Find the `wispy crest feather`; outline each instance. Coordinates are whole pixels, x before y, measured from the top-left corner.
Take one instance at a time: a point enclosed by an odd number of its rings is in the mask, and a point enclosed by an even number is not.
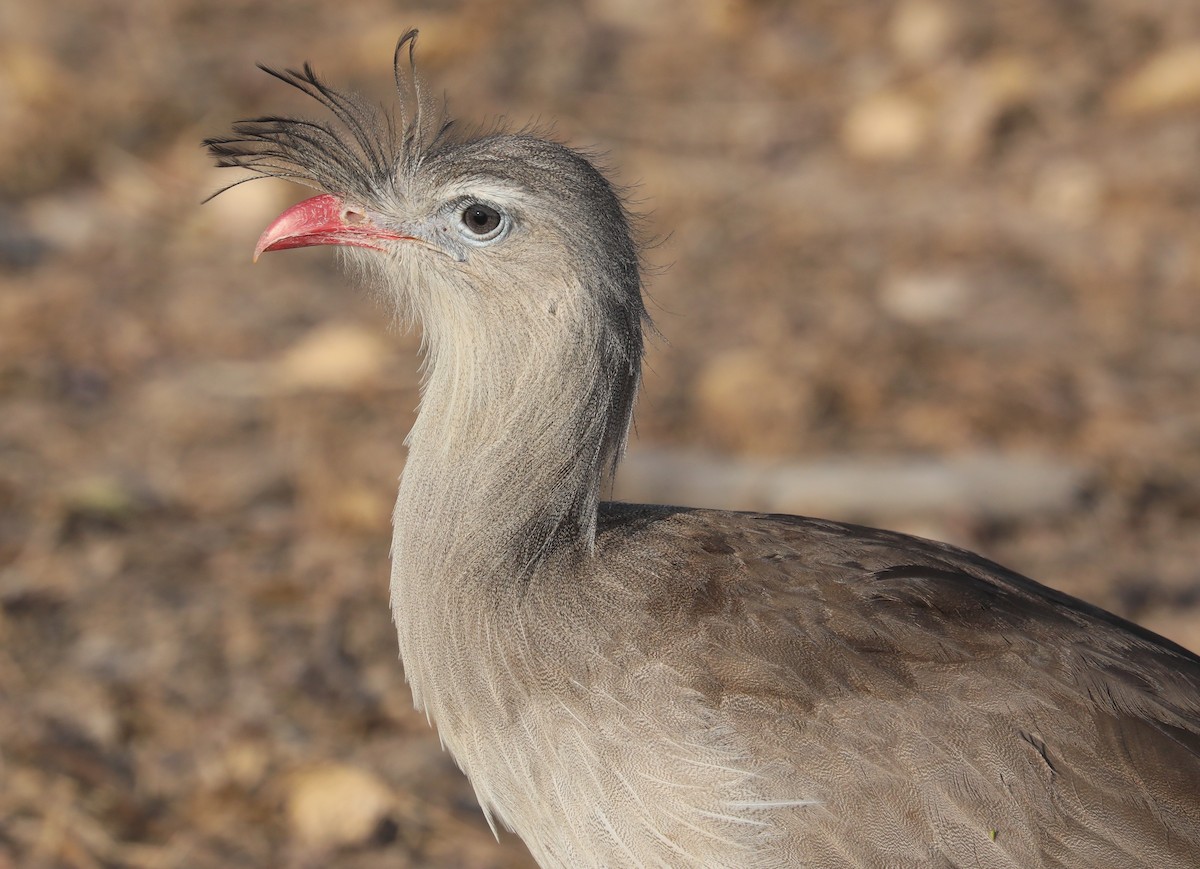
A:
[[[333,121],[269,115],[235,122],[232,135],[208,138],[203,143],[221,167],[245,168],[257,173],[219,189],[209,199],[243,183],[264,178],[283,178],[326,192],[370,198],[392,189],[397,176],[414,174],[426,157],[446,141],[446,135],[455,122],[446,117],[444,106],[429,106],[414,64],[417,29],[409,30],[399,39],[394,56],[394,75],[400,115],[373,105],[357,95],[327,86],[306,61],[301,69],[277,70],[258,63],[261,70],[311,97],[332,113]]]

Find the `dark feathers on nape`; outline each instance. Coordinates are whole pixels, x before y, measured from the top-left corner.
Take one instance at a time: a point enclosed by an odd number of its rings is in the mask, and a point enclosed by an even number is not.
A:
[[[444,108],[431,114],[436,120],[432,126],[425,126],[430,114],[416,72],[414,52],[417,34],[415,28],[401,36],[394,57],[394,74],[400,105],[399,132],[395,116],[384,108],[372,106],[357,95],[337,90],[324,83],[307,62],[301,70],[289,69],[281,71],[257,64],[263,71],[319,102],[335,117],[332,122],[282,116],[268,116],[235,122],[231,135],[208,138],[202,143],[216,159],[217,166],[249,169],[257,174],[226,185],[204,201],[243,183],[264,178],[284,178],[326,192],[369,199],[392,186],[397,174],[415,172],[424,158],[442,141],[453,122],[445,117]],[[401,57],[408,46],[406,70]]]

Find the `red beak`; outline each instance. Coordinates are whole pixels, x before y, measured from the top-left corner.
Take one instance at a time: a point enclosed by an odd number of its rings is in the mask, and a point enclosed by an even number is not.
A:
[[[342,245],[384,250],[383,241],[415,238],[383,230],[371,223],[359,212],[347,209],[343,200],[333,195],[322,194],[300,202],[286,210],[268,226],[259,239],[254,252],[254,262],[264,252],[317,245]],[[348,222],[347,214],[356,215],[360,218],[358,222]]]

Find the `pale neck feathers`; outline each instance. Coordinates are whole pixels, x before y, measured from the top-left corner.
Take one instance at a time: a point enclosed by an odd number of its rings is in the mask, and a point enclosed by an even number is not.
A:
[[[612,329],[613,318],[598,316],[594,294],[576,285],[534,291],[524,288],[484,291],[444,280],[406,297],[420,299],[421,309],[413,312],[424,325],[425,373],[419,417],[408,437],[409,452],[395,512],[392,601],[408,676],[420,704],[423,685],[438,662],[425,659],[429,647],[416,638],[430,629],[429,615],[454,598],[479,601],[518,591],[537,571],[590,557],[594,545],[597,508],[602,488],[623,448],[637,386],[641,344]],[[420,280],[420,275],[396,271],[403,280]]]

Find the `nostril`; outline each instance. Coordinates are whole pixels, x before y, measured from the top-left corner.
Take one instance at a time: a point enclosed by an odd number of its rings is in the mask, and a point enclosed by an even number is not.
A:
[[[348,209],[343,214],[343,221],[350,225],[357,225],[366,221],[367,219],[364,213],[357,211]]]

